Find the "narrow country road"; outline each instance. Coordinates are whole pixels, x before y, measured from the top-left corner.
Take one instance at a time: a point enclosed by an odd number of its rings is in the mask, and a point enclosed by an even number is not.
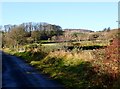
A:
[[[7,89],[16,87],[14,88],[17,89],[64,89],[64,87],[60,84],[59,84],[55,81],[48,78],[42,75],[38,72],[33,67],[29,65],[19,58],[18,58],[14,56],[9,55],[4,53],[2,53],[2,85],[3,89]]]

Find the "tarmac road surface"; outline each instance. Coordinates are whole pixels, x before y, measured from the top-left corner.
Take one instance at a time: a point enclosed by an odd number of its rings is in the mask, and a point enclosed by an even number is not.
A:
[[[2,88],[5,89],[15,88],[16,89],[64,89],[64,86],[60,84],[56,81],[46,77],[47,76],[45,76],[41,74],[34,68],[28,64],[26,63],[22,60],[21,59],[14,56],[9,55],[5,53],[2,53]]]

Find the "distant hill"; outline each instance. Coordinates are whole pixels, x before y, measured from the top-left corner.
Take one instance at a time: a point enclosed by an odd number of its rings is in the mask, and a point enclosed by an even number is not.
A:
[[[64,29],[64,35],[67,37],[69,37],[69,39],[75,39],[75,38],[79,40],[103,40],[104,42],[104,40],[108,41],[113,40],[116,36],[118,32],[118,29],[112,29],[108,31],[104,31],[96,32],[90,30],[82,29]]]
[[[78,32],[93,32],[95,31],[84,29],[62,29],[65,31]]]

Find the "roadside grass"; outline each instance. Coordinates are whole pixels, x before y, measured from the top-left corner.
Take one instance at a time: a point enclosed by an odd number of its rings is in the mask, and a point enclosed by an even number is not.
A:
[[[6,53],[14,55],[13,54],[17,52],[13,49],[7,48],[2,48],[2,52],[3,51]]]
[[[27,52],[19,53],[14,54],[21,57],[28,61],[29,61],[29,63],[41,72],[50,76],[51,78],[56,80],[64,84],[67,89],[101,89],[112,89],[111,87],[113,86],[114,80],[110,80],[113,78],[106,72],[106,73],[99,72],[97,71],[99,70],[95,71],[97,66],[93,65],[93,61],[94,61],[96,57],[92,57],[92,53],[96,53],[95,49],[94,51],[85,50],[87,51],[82,51],[78,53],[74,52],[67,52],[63,50],[59,50],[61,51],[57,51],[51,52],[48,54],[38,58],[39,55],[44,55],[38,52],[38,53]],[[100,54],[100,56],[105,56],[99,52],[97,56]],[[97,62],[95,64],[99,63],[98,59],[96,59]],[[108,81],[110,82],[105,82]],[[97,51],[99,51],[98,49]],[[113,89],[115,89],[114,87]],[[101,50],[100,51],[101,53]]]
[[[61,52],[55,51],[57,52],[53,52],[48,55],[42,60],[38,62],[33,61],[31,64],[36,67],[36,68],[44,73],[49,75],[51,78],[55,79],[60,82],[64,84],[67,87],[65,88],[71,89],[75,88],[76,89],[115,89],[113,86],[115,81],[112,77],[111,75],[110,75],[106,72],[102,73],[101,71],[98,72],[99,68],[96,72],[96,66],[93,66],[92,61],[93,63],[93,61],[81,59],[77,57],[73,58],[74,54],[67,52]],[[81,55],[83,55],[82,53]]]
[[[44,57],[46,54],[42,52],[33,52],[30,51],[26,52],[17,52],[12,55],[14,55],[22,58],[26,60],[25,61],[29,62],[30,63],[32,61],[39,61],[44,58]]]
[[[89,63],[81,61],[80,60],[79,65],[64,65],[66,64],[62,61],[65,59],[53,57],[48,56],[42,60],[38,63],[37,64],[32,62],[30,63],[33,65],[37,67],[37,69],[41,69],[39,70],[46,74],[49,74],[50,77],[55,79],[60,82],[64,84],[66,87],[67,88],[74,89],[72,88],[79,89],[88,89],[86,88],[90,86],[90,84],[87,78],[88,78],[88,76],[90,77],[89,73],[86,71],[90,71],[92,68]],[[83,74],[86,73],[86,75]]]

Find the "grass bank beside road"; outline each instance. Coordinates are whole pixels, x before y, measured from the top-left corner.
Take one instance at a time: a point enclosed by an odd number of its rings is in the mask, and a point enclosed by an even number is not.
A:
[[[111,75],[110,75],[106,72],[101,71],[98,69],[100,65],[103,67],[102,64],[102,59],[100,60],[99,58],[95,60],[92,54],[95,53],[96,53],[95,55],[103,57],[104,56],[104,52],[102,55],[102,50],[96,50],[99,52],[92,51],[86,50],[88,51],[82,51],[79,53],[73,52],[67,52],[63,50],[58,51],[50,52],[49,54],[45,54],[42,52],[24,52],[18,53],[20,52],[13,54],[15,55],[23,58],[33,66],[41,72],[48,75],[52,78],[60,82],[66,86],[66,88],[71,89],[107,89],[119,89],[119,86],[118,88],[114,87],[117,83],[116,84],[116,80],[113,79]],[[86,55],[87,53],[87,57]]]

